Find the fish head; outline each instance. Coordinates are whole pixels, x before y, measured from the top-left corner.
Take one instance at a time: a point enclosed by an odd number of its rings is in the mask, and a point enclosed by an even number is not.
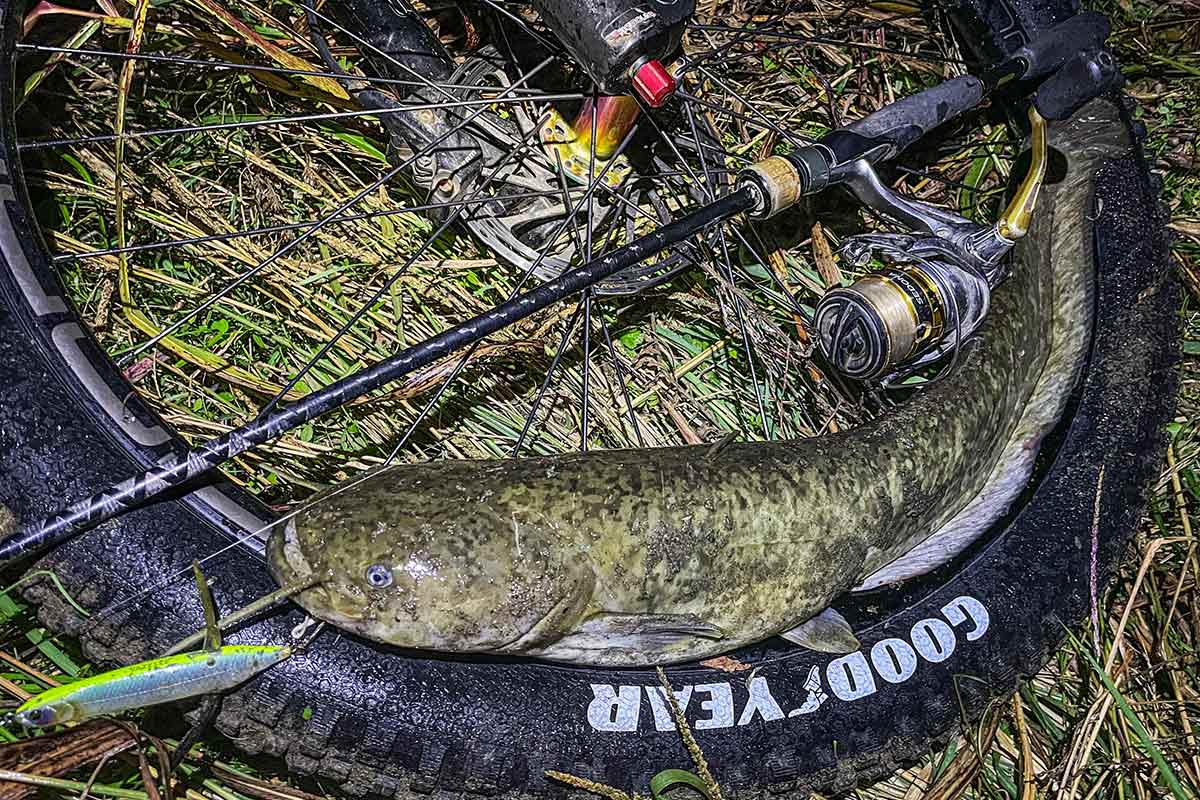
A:
[[[357,518],[353,523],[331,517],[328,511],[296,519],[273,533],[268,549],[271,571],[278,582],[313,580],[313,585],[292,598],[311,615],[342,629],[397,647],[440,652],[521,652],[522,642],[562,635],[574,624],[590,598],[594,582],[591,570],[576,553],[560,552],[530,530],[528,544],[522,548],[514,539],[511,520],[473,518],[470,507],[458,507],[452,522],[442,525],[429,517],[396,513]]]

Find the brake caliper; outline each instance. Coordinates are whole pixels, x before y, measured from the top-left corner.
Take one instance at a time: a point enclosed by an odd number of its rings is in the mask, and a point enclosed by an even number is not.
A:
[[[593,80],[602,93],[613,95],[626,94],[630,88],[652,107],[660,106],[676,89],[676,80],[661,63],[679,47],[685,25],[695,9],[695,0],[533,0],[533,5],[541,18]]]

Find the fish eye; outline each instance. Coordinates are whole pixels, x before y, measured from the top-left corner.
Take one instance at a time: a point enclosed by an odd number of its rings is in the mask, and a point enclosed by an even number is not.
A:
[[[389,586],[393,581],[392,571],[383,564],[373,564],[366,569],[366,579],[369,585],[375,588],[383,588]]]

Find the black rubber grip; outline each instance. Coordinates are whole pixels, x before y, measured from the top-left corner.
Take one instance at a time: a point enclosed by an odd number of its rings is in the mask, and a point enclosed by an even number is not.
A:
[[[1058,69],[1081,51],[1092,51],[1100,48],[1112,29],[1107,18],[1099,13],[1089,11],[1081,13],[1053,27],[1033,41],[1012,53],[1012,58],[1019,59],[1027,65],[1025,71],[1021,76],[1025,81],[1042,77]]]
[[[1087,102],[1117,86],[1122,77],[1111,54],[1104,49],[1078,53],[1061,66],[1059,70],[1040,86],[1034,98],[1034,106],[1043,117],[1052,120],[1062,120],[1070,117]]]
[[[893,146],[892,155],[903,150],[940,125],[976,107],[982,99],[985,85],[975,76],[963,75],[916,94],[901,99],[870,115],[851,124],[843,129],[869,140],[890,142]]]

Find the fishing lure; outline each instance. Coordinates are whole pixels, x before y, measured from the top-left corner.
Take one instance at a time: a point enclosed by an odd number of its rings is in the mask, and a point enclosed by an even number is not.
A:
[[[95,716],[117,714],[134,709],[202,696],[212,698],[233,688],[266,669],[290,657],[296,649],[290,645],[223,645],[211,592],[198,564],[194,563],[193,570],[206,621],[202,650],[168,655],[119,668],[66,685],[54,687],[26,701],[6,718],[28,730],[75,722]],[[202,712],[202,717],[215,716]]]
[[[227,691],[293,654],[291,646],[230,645],[215,649],[180,654],[146,661],[113,670],[76,682],[52,688],[28,700],[14,711],[11,720],[28,730],[79,721],[94,716],[116,714],[138,708]]]

